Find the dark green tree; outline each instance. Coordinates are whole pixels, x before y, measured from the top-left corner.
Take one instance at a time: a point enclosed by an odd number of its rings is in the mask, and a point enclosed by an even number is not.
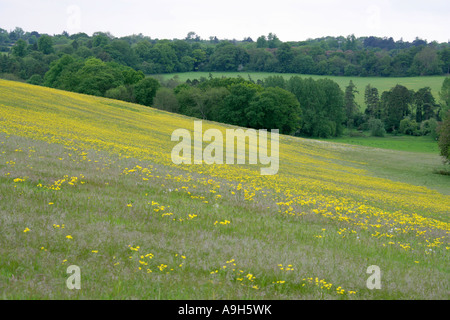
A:
[[[446,77],[443,82],[441,89],[439,93],[439,97],[441,102],[441,118],[444,118],[446,115],[448,110],[450,110],[450,77]]]
[[[158,89],[154,98],[154,107],[166,111],[178,113],[179,111],[179,106],[176,95],[175,94],[172,89],[162,87]]]
[[[22,28],[18,27],[16,27],[9,35],[9,39],[12,41],[17,41],[17,40],[22,38],[25,34],[25,32]]]
[[[411,75],[418,75],[422,76],[427,75],[434,75],[441,74],[442,70],[437,52],[437,50],[431,47],[424,47],[421,51],[417,53],[414,57],[410,72]]]
[[[115,39],[108,44],[104,46],[104,51],[109,54],[109,55],[114,62],[122,64],[128,66],[132,67],[136,66],[137,62],[137,56],[133,50],[132,50],[130,45],[127,41],[123,40],[117,40]]]
[[[290,45],[286,43],[282,43],[284,44],[281,44],[276,53],[277,59],[278,57],[279,67],[279,71],[282,72],[289,73],[287,72],[292,72],[292,63],[294,59],[294,54]]]
[[[199,88],[193,87],[187,84],[188,83],[184,83],[173,89],[178,103],[178,107],[179,113],[193,117],[197,117],[201,118],[201,114],[197,110],[197,96],[199,96],[201,91]]]
[[[25,40],[21,39],[18,39],[11,49],[12,54],[15,56],[20,57],[24,57],[27,53],[27,48],[28,46]]]
[[[225,87],[220,87],[218,88],[208,88],[203,91],[202,98],[197,105],[203,108],[202,114],[205,119],[216,121],[220,121],[220,112],[223,107],[225,98],[231,93]]]
[[[342,134],[343,128],[342,124],[345,119],[345,115],[343,97],[343,93],[338,84],[331,80],[327,79],[323,79],[316,81],[311,78],[303,79],[297,76],[289,78],[287,85],[287,90],[293,93],[297,98],[300,104],[301,114],[301,125],[300,134],[315,137],[325,137],[325,138]]]
[[[95,58],[90,58],[84,62],[84,66],[73,76],[79,81],[74,91],[81,93],[99,96],[104,96],[109,89],[117,87],[123,84],[123,76],[119,69],[115,65],[109,64]]]
[[[191,58],[193,59],[193,63],[192,70],[195,71],[199,70],[199,69],[206,61],[206,53],[204,50],[200,49],[194,49],[191,54]]]
[[[129,67],[127,67],[119,65],[114,65],[122,74],[123,79],[123,83],[126,85],[134,85],[146,77],[142,71],[137,71]]]
[[[27,83],[35,85],[41,85],[43,83],[43,79],[41,75],[37,74],[32,75],[28,80]]]
[[[277,70],[277,66],[278,62],[273,53],[269,52],[264,49],[254,49],[249,51],[249,62],[246,66],[246,69],[256,71],[260,71],[273,72]]]
[[[246,111],[253,100],[257,93],[263,91],[263,87],[252,83],[246,82],[241,82],[243,83],[234,84],[227,88],[231,93],[225,97],[223,106],[219,114],[220,121],[227,123],[244,127],[249,127],[249,120],[246,115]]]
[[[210,58],[210,66],[213,71],[240,71],[249,61],[249,56],[246,50],[233,44],[229,42],[222,45],[218,45],[214,53]]]
[[[359,105],[357,104],[355,100],[355,96],[358,92],[352,80],[350,80],[349,85],[345,88],[344,101],[344,105],[346,116],[348,123],[348,124],[353,123],[354,119],[356,115],[359,110]]]
[[[278,38],[276,34],[270,33],[269,33],[267,37],[267,44],[269,48],[278,48],[282,43],[280,39]]]
[[[356,50],[357,48],[357,40],[354,34],[347,36],[345,43],[345,50]]]
[[[303,54],[299,54],[293,59],[292,64],[292,72],[303,74],[315,74],[316,72],[316,65],[312,57],[308,55]]]
[[[140,59],[145,61],[150,59],[151,58],[150,53],[150,49],[152,46],[152,45],[148,40],[145,40],[138,42],[134,48],[134,50],[139,59]]]
[[[71,44],[72,48],[76,51],[80,46],[78,41],[76,39],[74,40],[73,40]]]
[[[436,104],[435,99],[431,92],[431,87],[426,87],[420,89],[414,93],[413,98],[413,103],[415,110],[416,115],[415,119],[417,123],[421,123],[423,120],[427,120],[435,116],[434,108]]]
[[[300,104],[293,94],[283,89],[277,87],[275,88],[268,88],[263,91],[258,92],[245,110],[245,113],[248,120],[248,124],[251,128],[260,129],[279,129],[280,133],[285,134],[293,134],[300,128]]]
[[[344,98],[344,94],[337,83],[332,80],[328,79],[320,79],[316,82],[318,82],[320,90],[324,92],[325,100],[324,108],[327,115],[328,125],[331,129],[331,136],[340,136],[343,132],[345,119]]]
[[[410,111],[410,107],[412,100],[412,93],[405,87],[401,85],[397,85],[389,91],[384,91],[381,99],[383,110],[383,122],[386,124],[388,132],[389,131],[399,130],[400,121],[411,113]]]
[[[101,32],[97,32],[93,34],[92,43],[92,47],[103,47],[107,45],[110,41],[110,37],[105,33]]]
[[[409,51],[401,51],[393,58],[392,65],[392,75],[395,76],[407,76],[412,63],[413,57],[410,53]]]
[[[438,130],[439,130],[439,139],[438,144],[440,149],[440,153],[446,163],[450,163],[450,111],[447,111],[447,113],[445,119],[441,124]]]
[[[262,36],[258,37],[256,42],[257,48],[267,48],[267,41],[265,36],[264,35],[260,35]]]
[[[381,116],[380,101],[378,90],[377,88],[373,87],[369,84],[368,84],[365,89],[364,102],[365,100],[366,108],[365,112],[369,117],[373,117],[380,120]]]
[[[153,104],[153,100],[155,96],[157,91],[160,87],[160,85],[159,81],[153,78],[149,77],[139,81],[134,87],[136,102],[147,106],[152,106]]]
[[[273,75],[275,76],[270,76],[264,79],[263,82],[263,86],[267,88],[272,87],[278,87],[284,89],[285,89],[287,84],[286,81],[283,76],[277,75]]]
[[[47,35],[42,35],[38,40],[38,50],[45,54],[49,54],[54,52],[53,45],[53,40],[51,36]]]
[[[32,55],[28,55],[22,59],[22,66],[21,64],[23,78],[28,80],[31,76],[35,75],[44,76],[48,69],[48,68],[47,64],[43,61],[34,57]]]
[[[168,41],[160,41],[152,47],[149,51],[149,58],[151,62],[155,64],[155,69],[153,73],[169,73],[178,71],[179,66],[179,62],[175,51]]]
[[[185,39],[185,40],[189,42],[192,42],[196,41],[197,42],[201,40],[200,37],[201,36],[199,36],[194,32],[192,31],[188,33]]]
[[[84,62],[73,57],[69,55],[63,55],[61,58],[51,63],[49,71],[47,71],[45,75],[43,84],[46,86],[70,91],[75,91],[75,89],[78,84],[78,78],[74,75],[84,66]]]
[[[439,51],[439,56],[442,63],[442,67],[443,73],[447,74],[448,76],[450,73],[450,47],[447,47]]]

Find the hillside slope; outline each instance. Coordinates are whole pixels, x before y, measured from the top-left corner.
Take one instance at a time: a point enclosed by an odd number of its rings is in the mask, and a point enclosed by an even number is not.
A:
[[[193,131],[193,119],[133,104],[7,81],[0,81],[0,291],[4,298],[32,298],[249,299],[353,299],[419,298],[447,299],[449,278],[448,257],[450,225],[448,215],[450,204],[446,177],[435,178],[429,169],[440,162],[438,155],[414,160],[414,154],[329,143],[280,135],[280,168],[277,175],[260,176],[260,165],[176,165],[171,162],[172,132],[179,127]],[[68,265],[78,265],[81,270],[81,290],[69,290],[66,286]],[[382,272],[382,289],[367,289],[367,267],[378,265]],[[229,126],[203,121],[203,130],[214,127],[224,133]],[[410,177],[421,168],[423,182]]]

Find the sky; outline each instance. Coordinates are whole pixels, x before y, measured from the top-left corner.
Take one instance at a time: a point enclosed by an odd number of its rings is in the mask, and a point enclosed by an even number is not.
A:
[[[448,23],[450,15],[450,0],[429,0],[425,1],[407,0],[340,0],[270,0],[260,0],[256,1],[236,0],[217,1],[213,0],[33,0],[0,0],[0,27],[9,31],[19,26],[26,31],[36,31],[53,35],[66,31],[70,34],[81,32],[91,35],[97,31],[108,32],[117,37],[141,33],[154,39],[184,39],[191,30],[205,40],[214,35],[221,39],[234,39],[241,40],[249,36],[255,41],[259,36],[274,33],[283,41],[297,41],[328,36],[347,36],[353,34],[357,37],[366,36],[392,37],[396,40],[412,41],[417,37],[429,41],[446,42],[450,40],[450,28]]]

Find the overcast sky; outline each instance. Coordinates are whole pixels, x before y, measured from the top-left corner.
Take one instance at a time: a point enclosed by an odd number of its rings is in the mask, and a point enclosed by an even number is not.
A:
[[[206,0],[77,0],[0,0],[0,27],[9,31],[18,26],[27,31],[37,31],[41,33],[56,34],[66,31],[70,34],[84,32],[90,35],[97,31],[110,32],[117,37],[141,33],[152,38],[164,39],[185,38],[188,32],[195,31],[203,40],[215,35],[220,39],[242,39],[249,36],[256,40],[258,36],[274,32],[282,41],[301,40],[326,36],[335,36],[344,35],[392,37],[397,40],[413,41],[416,36],[431,41],[447,42],[450,38],[449,18],[450,14],[450,0],[409,1],[405,0],[349,0],[345,1],[327,0],[261,0],[257,1],[235,0],[218,1]]]

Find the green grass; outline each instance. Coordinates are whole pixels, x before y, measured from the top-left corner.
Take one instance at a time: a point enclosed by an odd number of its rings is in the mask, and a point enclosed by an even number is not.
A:
[[[364,93],[365,87],[369,84],[379,90],[380,96],[383,91],[386,91],[399,84],[416,91],[421,88],[426,87],[430,87],[433,94],[437,101],[439,101],[438,93],[446,76],[403,77],[356,77],[334,76],[304,75],[299,75],[302,77],[311,77],[314,79],[321,79],[328,78],[338,83],[343,91],[351,79],[359,92],[356,96],[356,101],[360,106],[363,111],[365,109],[364,98]],[[289,74],[261,72],[211,72],[214,77],[235,77],[240,76],[246,79],[250,76],[254,81],[258,80],[262,80],[270,76],[276,75],[280,75],[288,79],[292,76],[299,74]],[[184,82],[188,79],[199,79],[200,77],[204,77],[208,78],[209,72],[189,72],[185,73],[163,74],[159,76],[166,80],[178,75],[179,80]]]
[[[328,144],[338,143],[349,147],[346,151],[349,157],[355,160],[370,164],[372,173],[379,177],[397,181],[401,181],[417,185],[427,186],[429,188],[435,189],[442,193],[450,195],[450,186],[448,176],[432,173],[441,170],[444,172],[448,170],[439,156],[439,148],[437,142],[427,136],[416,137],[407,135],[398,135],[386,134],[385,137],[372,137],[368,132],[364,132],[361,136],[352,137],[347,133],[341,137],[326,139],[318,139]]]
[[[311,141],[320,141],[330,148],[340,146],[348,159],[352,159],[353,161],[363,163],[363,168],[369,168],[370,175],[395,181],[403,182],[418,186],[424,186],[450,196],[450,185],[448,176],[434,173],[439,170],[446,171],[448,166],[444,165],[442,159],[435,150],[434,144],[424,137],[387,136],[384,138],[370,137],[365,138],[361,137],[345,137],[329,139],[313,140]],[[408,148],[404,146],[402,140],[407,144],[413,147]]]
[[[361,136],[353,136],[346,135],[336,138],[322,139],[326,141],[335,142],[353,145],[357,145],[390,150],[396,150],[400,151],[424,153],[439,154],[439,148],[437,143],[438,142],[427,136],[422,136],[418,137],[406,135],[398,135],[386,134],[385,137],[373,137],[366,133]]]
[[[380,299],[443,298],[442,278],[448,277],[447,268],[442,265],[442,256],[426,257],[419,253],[411,254],[389,247],[382,247],[370,233],[359,231],[344,238],[337,233],[346,223],[327,222],[319,217],[290,218],[261,209],[268,203],[262,202],[255,207],[227,196],[216,205],[194,200],[185,192],[167,192],[184,184],[167,178],[168,173],[174,176],[181,173],[158,166],[154,167],[155,178],[150,184],[140,181],[133,175],[121,175],[123,168],[131,168],[137,164],[145,166],[139,159],[121,159],[99,152],[84,150],[89,155],[84,159],[68,155],[73,151],[59,145],[25,139],[13,136],[0,135],[2,143],[2,161],[14,157],[15,167],[0,166],[0,192],[2,199],[0,210],[0,291],[3,299],[294,299]],[[75,177],[81,173],[86,176],[84,186],[71,187],[64,185],[61,191],[42,190],[32,181],[14,183],[5,172],[13,176],[39,177],[41,182],[59,180],[65,173]],[[365,287],[366,267],[372,264],[379,265],[383,271],[383,290],[370,290]],[[180,222],[153,212],[151,201],[170,205],[170,211],[182,214],[179,218],[195,212],[200,218]],[[68,290],[66,267],[77,264],[81,269],[81,290]],[[322,289],[307,280],[310,275],[334,284],[332,290]],[[368,160],[364,149],[355,149],[348,154],[354,160]],[[410,174],[414,174],[410,167],[415,160],[402,157],[402,153],[394,154],[405,162],[402,167]],[[334,292],[337,286],[357,291],[357,295],[339,295]],[[214,221],[222,221],[229,218],[233,221],[229,226],[214,226]],[[195,194],[207,194],[210,187],[198,185]],[[284,266],[293,265],[293,271],[280,270],[279,263]],[[141,258],[148,253],[154,253],[153,259]],[[139,260],[148,263],[141,271]],[[387,161],[371,160],[375,166]],[[131,251],[129,246],[140,247],[138,252]],[[157,268],[162,264],[167,266],[162,272]],[[252,281],[248,280],[248,273],[256,278]],[[404,238],[414,245],[414,238]],[[283,285],[273,283],[280,280],[285,281]],[[147,274],[146,269],[151,268],[153,273]]]

